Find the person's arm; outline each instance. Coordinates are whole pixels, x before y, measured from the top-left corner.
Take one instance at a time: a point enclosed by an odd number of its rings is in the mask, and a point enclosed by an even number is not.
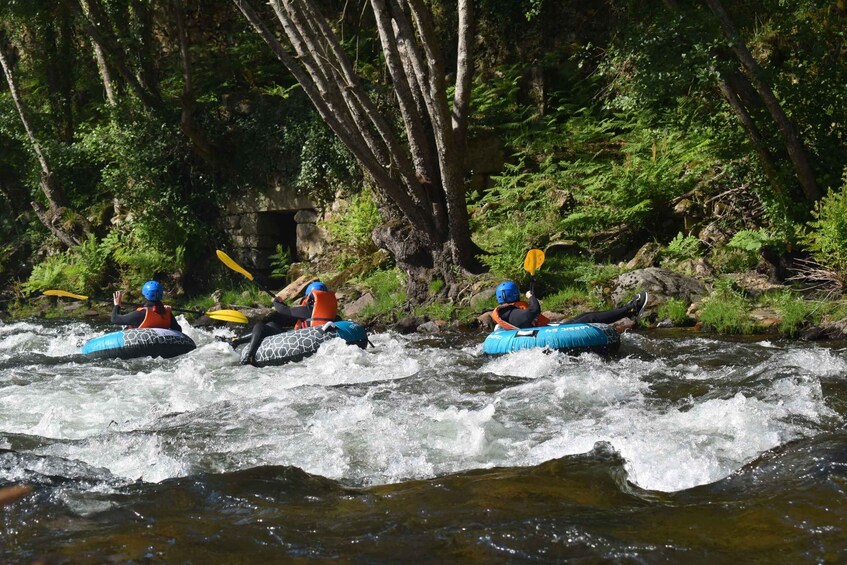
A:
[[[176,317],[172,311],[171,312],[171,322],[170,329],[175,331],[182,332],[182,330],[181,326],[176,319]]]
[[[500,314],[504,321],[519,328],[527,328],[532,326],[535,319],[539,316],[541,309],[539,302],[532,292],[528,292],[529,308],[524,309],[516,308],[504,309]]]
[[[111,316],[111,321],[113,324],[137,326],[143,322],[145,314],[144,312],[134,311],[125,315],[121,315],[122,291],[115,291],[113,294],[113,310]]]
[[[135,311],[122,315],[120,312],[120,305],[114,305],[111,317],[111,321],[113,324],[134,326],[140,325],[143,321],[145,316],[145,312]]]
[[[312,307],[308,306],[304,306],[290,307],[275,298],[272,303],[277,319],[281,321],[284,325],[294,325],[297,321],[309,319],[312,314]]]

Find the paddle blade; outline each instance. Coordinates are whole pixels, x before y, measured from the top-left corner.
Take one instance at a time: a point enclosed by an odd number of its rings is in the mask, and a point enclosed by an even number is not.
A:
[[[531,275],[535,275],[535,273],[542,265],[545,259],[544,252],[539,249],[531,249],[527,254],[524,263],[524,269]]]
[[[229,322],[245,324],[249,322],[248,318],[241,312],[234,310],[216,310],[214,311],[208,311],[204,314],[213,319]]]
[[[76,294],[67,291],[59,290],[51,290],[43,291],[43,295],[50,296],[55,296],[60,297],[71,298],[79,300],[87,300],[90,298],[84,295]]]
[[[227,267],[243,275],[249,280],[253,280],[253,275],[238,264],[224,252],[220,250],[216,250],[216,254],[220,261],[224,263]]]

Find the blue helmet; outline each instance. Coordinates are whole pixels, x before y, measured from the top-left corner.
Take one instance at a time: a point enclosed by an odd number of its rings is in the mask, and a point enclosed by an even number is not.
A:
[[[163,289],[160,283],[151,279],[142,286],[141,292],[145,299],[153,302],[162,300],[163,294]]]
[[[502,304],[505,303],[517,302],[520,296],[520,291],[516,283],[512,281],[504,281],[497,286],[496,291],[496,296],[498,303]]]
[[[305,297],[310,297],[311,293],[315,290],[324,291],[328,291],[328,287],[324,283],[320,281],[314,281],[307,286],[305,292]]]

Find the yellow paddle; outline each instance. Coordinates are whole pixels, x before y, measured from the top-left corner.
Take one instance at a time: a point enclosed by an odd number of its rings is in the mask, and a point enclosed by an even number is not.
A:
[[[250,320],[242,313],[235,310],[211,310],[204,312],[210,318],[229,322],[247,324]],[[111,302],[111,299],[100,298],[77,294],[62,290],[51,290],[43,291],[43,295],[76,299],[77,300],[91,300],[99,302]],[[171,308],[172,311],[198,314],[196,315],[205,314],[200,310],[195,310],[175,308]],[[141,306],[138,304],[129,304],[128,302],[127,306]]]
[[[536,272],[544,262],[545,258],[544,252],[539,249],[530,249],[527,254],[524,263],[524,269],[532,276],[534,276]]]
[[[273,298],[276,295],[260,283],[254,279],[254,275],[242,267],[224,252],[221,250],[216,250],[216,254],[220,261],[224,263],[229,268],[243,275],[244,277],[253,282],[262,290],[267,293]]]
[[[545,258],[544,252],[539,249],[530,249],[525,257],[524,268],[530,275],[530,290],[534,292],[535,274],[544,262]]]

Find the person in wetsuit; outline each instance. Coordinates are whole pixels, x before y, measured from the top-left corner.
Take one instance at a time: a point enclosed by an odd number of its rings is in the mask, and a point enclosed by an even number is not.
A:
[[[328,322],[337,320],[337,300],[335,294],[322,282],[318,280],[310,283],[306,288],[304,297],[298,306],[290,307],[284,304],[278,297],[274,297],[272,304],[274,311],[253,326],[250,333],[228,340],[233,348],[245,343],[249,343],[247,351],[241,356],[242,364],[253,364],[255,360],[255,354],[264,338],[294,329],[301,329],[307,327],[322,325]]]
[[[520,301],[520,291],[516,283],[512,281],[504,281],[497,286],[495,294],[499,304],[492,313],[492,317],[499,326],[505,329],[515,329],[546,325],[550,321],[541,314],[541,307],[537,298],[531,290],[526,293],[528,302]],[[618,308],[610,310],[585,313],[561,323],[567,324],[574,323],[603,323],[610,324],[625,317],[632,317],[636,319],[641,315],[649,299],[648,293],[643,292],[638,294],[630,301]]]
[[[151,279],[142,285],[141,294],[146,300],[145,304],[139,307],[135,311],[125,314],[121,313],[123,291],[114,291],[113,296],[113,310],[111,316],[111,323],[128,326],[132,328],[157,328],[170,329],[181,332],[182,328],[173,315],[170,307],[162,304],[163,290],[161,284]]]

